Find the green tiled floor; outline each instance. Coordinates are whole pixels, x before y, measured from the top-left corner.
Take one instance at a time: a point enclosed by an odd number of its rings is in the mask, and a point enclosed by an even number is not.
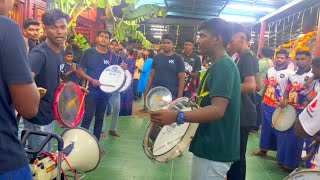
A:
[[[142,149],[142,139],[143,141],[145,131],[148,125],[148,120],[140,119],[134,119],[130,117],[121,117],[119,121],[118,130],[122,137],[115,137],[109,136],[105,139],[100,139],[102,148],[107,151],[106,152],[101,161],[97,169],[92,172],[88,173],[84,179],[91,180],[160,180],[188,180],[190,171],[191,159],[191,153],[185,152],[182,156],[167,164],[153,163],[147,158]],[[266,158],[254,157],[250,155],[251,152],[257,150],[259,139],[259,134],[251,135],[250,136],[247,149],[247,180],[279,180],[284,178],[286,174],[282,172],[274,160],[275,153],[271,153]],[[110,118],[107,118],[107,127],[109,127],[110,122]],[[56,127],[57,132],[61,131],[61,127]]]

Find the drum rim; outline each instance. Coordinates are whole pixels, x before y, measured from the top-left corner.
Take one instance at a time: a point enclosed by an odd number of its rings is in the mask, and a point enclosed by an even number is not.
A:
[[[274,126],[275,129],[282,132],[286,131],[292,128],[295,122],[295,120],[297,116],[297,114],[295,108],[289,104],[284,108],[287,108],[292,109],[295,115],[295,117],[292,121],[292,125],[288,128],[284,130],[281,129],[280,131],[277,127],[278,126]],[[273,114],[272,113],[272,118],[271,122],[273,122],[273,116],[277,110],[277,109],[281,109],[281,108],[279,105],[275,110]]]
[[[171,98],[171,102],[173,98],[172,94],[169,89],[163,86],[157,86],[153,88],[152,88],[148,93],[146,97],[146,106],[148,110],[151,110],[150,104],[148,100],[149,98],[150,100],[151,93],[157,89],[161,89],[159,88],[166,90],[170,93]],[[166,104],[165,106],[167,106]]]
[[[78,97],[80,103],[84,95],[78,85],[71,81],[67,81],[69,82],[63,82],[58,86],[57,90],[60,89],[60,91],[56,91],[54,98],[54,102],[55,102],[53,106],[55,119],[57,120],[60,125],[70,128],[77,127],[75,126],[79,125],[83,117],[84,113],[85,104],[83,103],[81,107],[78,108],[80,108],[80,112],[78,114],[76,118],[71,124],[71,126],[67,125],[63,119],[62,118],[60,114],[59,102],[60,94],[63,90],[65,86],[70,84],[71,85],[74,87]]]
[[[82,130],[86,132],[91,135],[96,142],[97,145],[99,150],[99,154],[98,161],[95,167],[91,170],[84,172],[87,173],[85,172],[90,172],[96,169],[100,163],[101,159],[101,155],[100,150],[101,150],[100,145],[97,139],[96,138],[91,132],[84,128],[80,127],[74,127],[72,128],[68,128],[63,131],[61,135],[62,139],[63,137],[63,135],[68,131],[77,129]]]
[[[125,71],[125,82],[118,92],[121,93],[122,92],[126,92],[124,91],[128,90],[132,83],[132,79],[133,79],[129,70],[125,70],[124,73]],[[126,82],[129,81],[130,81],[129,85],[127,86],[126,87]],[[128,75],[130,76],[127,76]]]
[[[111,67],[114,67],[117,66],[115,67],[119,68],[123,75],[124,76],[123,81],[119,87],[115,90],[111,92],[107,92],[102,89],[102,86],[99,87],[99,89],[103,92],[108,94],[112,94],[118,92],[123,86],[126,80],[125,73],[125,72],[119,65],[111,65],[109,66],[103,70],[99,77],[99,83],[101,80],[100,81],[102,73],[108,69],[111,69]]]

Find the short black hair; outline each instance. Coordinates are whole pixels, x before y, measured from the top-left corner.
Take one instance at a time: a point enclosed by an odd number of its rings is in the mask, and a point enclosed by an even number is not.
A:
[[[154,58],[155,54],[154,50],[152,49],[147,49],[147,50],[149,53],[148,58]]]
[[[268,47],[263,47],[261,50],[261,54],[265,57],[272,59],[274,54],[274,50],[272,48]],[[288,54],[287,52],[286,56],[287,58],[287,54]]]
[[[165,39],[167,39],[173,42],[174,44],[175,40],[175,37],[170,33],[164,33],[161,38],[161,42],[162,41]]]
[[[101,36],[99,35],[103,33],[106,34],[110,35],[109,36],[109,40],[110,39],[112,38],[112,34],[107,30],[100,30],[97,32],[97,36]]]
[[[311,57],[311,53],[308,51],[298,51],[296,52],[296,56],[299,55],[307,55],[305,56]]]
[[[67,42],[69,42],[75,39],[75,37],[76,36],[72,35],[68,38]]]
[[[188,42],[193,44],[194,45],[195,44],[194,40],[190,39],[185,39],[184,43]]]
[[[320,68],[320,58],[316,58],[312,60],[312,65],[318,68]]]
[[[284,54],[287,59],[289,56],[289,54],[287,50],[283,49],[282,49],[278,51],[277,50],[276,55],[280,54]]]
[[[134,55],[134,49],[132,45],[128,45],[126,48],[126,50],[130,55]]]
[[[233,35],[237,33],[241,32],[245,34],[246,41],[250,41],[251,39],[251,32],[242,25],[238,23],[231,23],[231,27],[232,35]]]
[[[40,23],[36,20],[32,19],[28,19],[24,21],[23,24],[23,28],[26,29],[30,26],[33,25],[40,26]]]
[[[63,12],[59,9],[54,9],[52,10],[46,11],[42,16],[42,21],[44,25],[49,26],[55,25],[55,22],[60,19],[65,19],[69,24],[70,19],[69,15]]]
[[[226,49],[231,39],[231,34],[230,27],[231,27],[230,23],[220,18],[213,18],[201,22],[199,26],[198,27],[198,31],[205,30],[206,30],[210,32],[212,36],[220,36],[223,40],[223,45]]]
[[[70,55],[74,55],[74,53],[72,49],[66,49],[64,53],[64,56]]]

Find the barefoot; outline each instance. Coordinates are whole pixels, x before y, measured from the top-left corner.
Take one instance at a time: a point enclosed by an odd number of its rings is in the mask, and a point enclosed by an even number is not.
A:
[[[103,155],[107,153],[103,150],[100,150],[100,155]]]
[[[101,132],[100,135],[101,138],[106,138],[107,136],[108,135],[104,132]]]
[[[267,152],[265,151],[259,150],[261,151],[256,152],[252,152],[251,155],[254,156],[266,156],[267,154]]]
[[[115,131],[109,131],[109,135],[115,136],[116,137],[120,137],[120,135]]]

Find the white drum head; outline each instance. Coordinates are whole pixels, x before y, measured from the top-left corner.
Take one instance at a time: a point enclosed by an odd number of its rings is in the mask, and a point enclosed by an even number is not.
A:
[[[124,85],[123,86],[119,91],[119,92],[123,92],[127,90],[130,86],[132,82],[132,77],[130,71],[126,70],[125,71],[125,75],[126,79]]]
[[[100,76],[99,80],[100,84],[101,84],[100,89],[106,93],[113,93],[117,91],[121,88],[122,88],[125,82],[125,75],[124,71],[120,66],[116,65],[111,65],[104,70]]]
[[[170,91],[166,88],[161,86],[159,86],[150,90],[146,97],[146,106],[150,112],[151,111],[159,110],[161,109],[172,101],[172,95]]]
[[[275,111],[272,116],[272,123],[275,129],[279,131],[285,131],[291,128],[293,125],[295,121],[296,117],[296,112],[294,108],[290,105],[288,105],[284,108],[278,107]]]
[[[292,172],[289,176],[284,179],[286,180],[315,180],[320,179],[320,170],[305,169],[301,170]]]

